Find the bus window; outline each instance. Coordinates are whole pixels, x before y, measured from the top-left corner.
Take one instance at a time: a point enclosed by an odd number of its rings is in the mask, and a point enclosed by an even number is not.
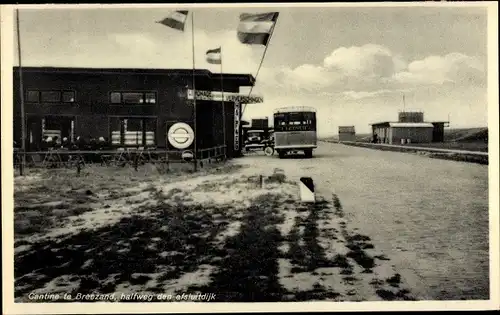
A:
[[[274,119],[274,125],[278,128],[274,131],[316,131],[316,124],[315,113],[303,112],[291,112],[289,113],[281,113],[275,114]]]

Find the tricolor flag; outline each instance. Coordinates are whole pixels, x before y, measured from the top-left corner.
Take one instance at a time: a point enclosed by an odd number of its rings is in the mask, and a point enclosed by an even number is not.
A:
[[[211,64],[221,64],[221,47],[218,48],[209,50],[206,53],[206,61]]]
[[[163,20],[156,22],[159,23],[177,30],[184,31],[185,22],[186,22],[188,14],[189,11],[185,10],[180,10],[182,11],[176,11],[172,12],[166,17]]]
[[[278,12],[271,12],[267,13],[260,13],[254,14],[244,13],[240,15],[240,22],[238,26],[237,33],[238,38],[241,43],[253,45],[267,45],[270,37],[272,33],[279,14]]]

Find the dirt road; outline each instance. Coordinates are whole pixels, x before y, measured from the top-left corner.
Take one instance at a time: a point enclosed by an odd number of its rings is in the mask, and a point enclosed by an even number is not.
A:
[[[351,228],[356,228],[363,234],[371,237],[372,243],[390,257],[392,263],[415,293],[422,299],[487,299],[489,294],[488,229],[488,166],[434,159],[411,154],[381,151],[322,142],[316,151],[313,159],[282,159],[255,154],[236,160],[235,163],[253,165],[252,172],[258,169],[267,172],[278,167],[284,169],[289,178],[296,179],[302,176],[311,176],[315,181],[318,194],[327,197],[335,193],[339,198]]]

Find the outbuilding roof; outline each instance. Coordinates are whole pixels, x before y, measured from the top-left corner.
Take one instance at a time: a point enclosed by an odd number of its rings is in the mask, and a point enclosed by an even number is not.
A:
[[[409,128],[432,128],[435,126],[431,123],[421,122],[393,122],[378,122],[380,123],[375,123],[371,124],[372,126],[379,127],[390,127]]]
[[[390,122],[389,125],[391,127],[411,127],[416,128],[414,127],[425,128],[432,128],[434,127],[432,123],[417,123],[405,122],[407,123],[399,122]]]
[[[290,106],[286,107],[278,108],[274,110],[274,114],[283,113],[302,112],[312,112],[316,113],[316,109],[314,107],[304,106]]]
[[[347,132],[354,133],[355,131],[355,127],[353,126],[339,126],[338,129],[339,132],[343,132],[343,133]]]

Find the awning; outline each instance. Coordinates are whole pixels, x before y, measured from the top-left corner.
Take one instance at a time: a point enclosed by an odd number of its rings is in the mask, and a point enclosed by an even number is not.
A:
[[[196,90],[196,100],[221,101],[222,101],[222,94],[224,97],[224,101],[233,102],[238,102],[241,104],[245,104],[262,103],[263,99],[261,96],[251,95],[250,96],[242,94],[230,92],[210,91]],[[187,89],[187,100],[194,100],[194,94],[192,89]]]

